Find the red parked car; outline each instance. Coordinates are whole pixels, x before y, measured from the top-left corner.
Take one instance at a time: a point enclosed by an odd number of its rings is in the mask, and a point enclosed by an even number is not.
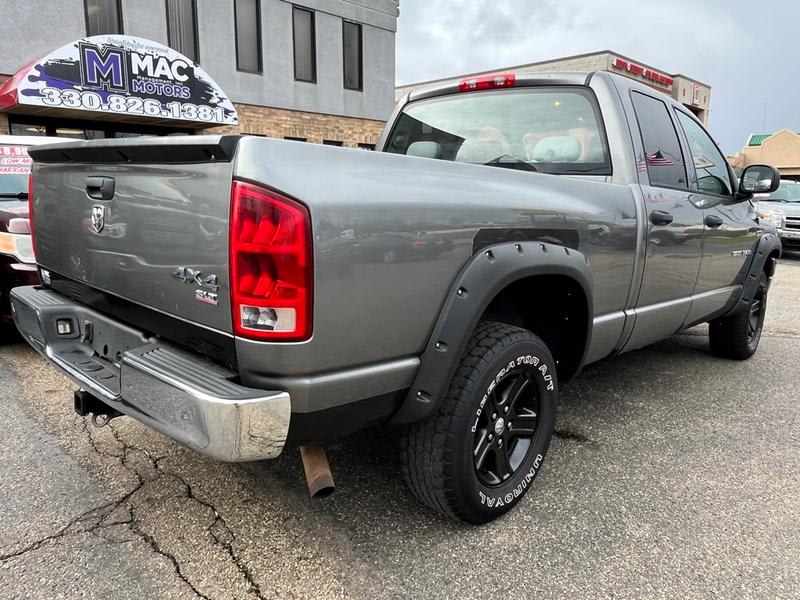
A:
[[[0,136],[0,326],[12,325],[9,301],[9,293],[12,287],[36,284],[39,280],[31,241],[28,214],[28,183],[31,165],[31,160],[27,152],[27,146],[68,141],[62,138],[11,136]]]

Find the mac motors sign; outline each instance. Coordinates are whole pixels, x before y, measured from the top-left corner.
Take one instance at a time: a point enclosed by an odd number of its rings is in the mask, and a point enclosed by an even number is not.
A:
[[[16,85],[16,104],[105,113],[158,120],[189,121],[211,125],[236,125],[238,121],[235,107],[228,97],[203,69],[175,50],[152,41],[130,36],[106,35],[85,38],[64,46],[32,64],[12,78]],[[0,106],[11,90],[2,89],[0,93]]]

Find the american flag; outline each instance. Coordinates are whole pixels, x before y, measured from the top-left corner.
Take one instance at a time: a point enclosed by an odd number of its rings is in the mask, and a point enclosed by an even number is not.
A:
[[[667,159],[659,149],[653,154],[646,154],[646,164],[650,166],[670,166],[674,164],[668,157]]]

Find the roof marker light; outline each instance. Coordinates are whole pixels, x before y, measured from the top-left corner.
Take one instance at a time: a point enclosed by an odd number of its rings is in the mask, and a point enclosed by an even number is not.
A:
[[[459,92],[465,92],[476,91],[500,88],[514,87],[516,83],[516,75],[513,73],[507,73],[505,74],[495,74],[475,77],[462,80],[459,84]]]

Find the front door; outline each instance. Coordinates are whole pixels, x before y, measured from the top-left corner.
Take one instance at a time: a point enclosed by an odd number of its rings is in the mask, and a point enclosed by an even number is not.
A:
[[[691,157],[689,172],[691,186],[696,190],[700,204],[705,208],[703,255],[694,297],[687,324],[703,321],[724,308],[733,295],[737,294],[744,275],[744,266],[750,263],[750,256],[755,247],[760,229],[755,219],[755,211],[750,201],[736,202],[733,197],[734,186],[726,160],[712,139],[697,121],[682,111],[676,109],[677,120],[686,139]]]
[[[667,105],[661,100],[639,92],[632,92],[631,97],[642,143],[641,151],[637,159],[639,166],[641,187],[646,207],[647,239],[644,273],[638,300],[632,312],[635,316],[634,328],[624,350],[635,349],[667,337],[680,329],[689,315],[691,300],[701,263],[703,236],[703,211],[689,185],[686,166],[676,127]]]

